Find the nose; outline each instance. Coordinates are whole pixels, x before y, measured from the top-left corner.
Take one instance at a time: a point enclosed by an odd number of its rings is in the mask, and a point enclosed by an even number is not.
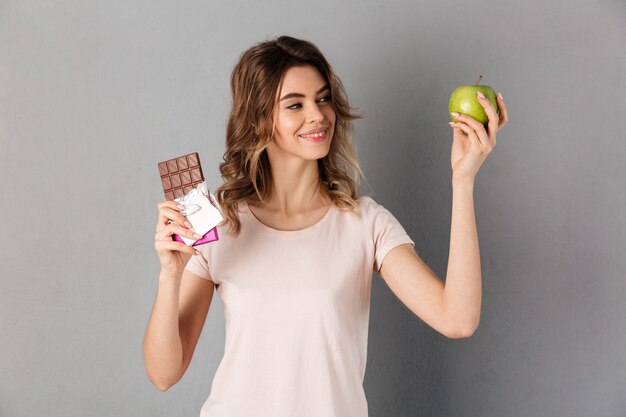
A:
[[[308,122],[313,122],[320,121],[324,120],[324,115],[317,104],[310,106],[307,114],[307,118]]]

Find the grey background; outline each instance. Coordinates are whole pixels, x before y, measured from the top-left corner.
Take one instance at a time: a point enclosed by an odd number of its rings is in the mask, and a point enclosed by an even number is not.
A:
[[[626,7],[622,1],[412,1],[288,2],[118,1],[0,1],[0,212],[2,218],[0,312],[0,415],[9,417],[54,416],[198,416],[223,352],[224,332],[221,299],[216,295],[190,368],[179,383],[163,394],[148,382],[143,365],[142,340],[157,289],[158,261],[152,244],[158,203],[162,198],[155,162],[198,150],[211,191],[217,187],[230,97],[229,75],[240,53],[256,42],[284,34],[309,39],[320,47],[344,82],[350,98],[368,117],[358,122],[354,141],[374,198],[396,215],[415,241],[418,253],[443,280],[448,258],[452,196],[450,162],[451,133],[447,112],[448,96],[457,85],[474,83],[478,74],[505,97],[511,121],[497,136],[497,145],[476,177],[475,198],[483,274],[483,301],[480,327],[470,339],[448,340],[413,315],[378,278],[373,285],[368,364],[365,385],[371,416],[611,416],[626,416],[625,231],[625,161],[626,55]]]

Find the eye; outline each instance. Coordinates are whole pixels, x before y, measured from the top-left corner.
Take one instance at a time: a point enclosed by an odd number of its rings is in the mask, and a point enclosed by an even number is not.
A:
[[[325,98],[325,102],[329,102],[331,98],[331,97],[332,96],[328,95],[321,98],[323,99],[320,100],[324,100]]]
[[[330,101],[331,97],[331,95],[326,95],[320,99],[322,102],[327,103]],[[288,107],[287,108],[287,109],[296,110],[299,108],[294,108],[294,106],[301,106],[300,103],[296,103]]]

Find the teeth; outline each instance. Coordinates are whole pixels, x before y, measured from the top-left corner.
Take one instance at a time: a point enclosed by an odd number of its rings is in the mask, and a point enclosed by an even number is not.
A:
[[[326,130],[323,131],[315,134],[307,135],[302,135],[300,136],[307,137],[312,137],[310,138],[320,137],[324,135],[326,131]]]

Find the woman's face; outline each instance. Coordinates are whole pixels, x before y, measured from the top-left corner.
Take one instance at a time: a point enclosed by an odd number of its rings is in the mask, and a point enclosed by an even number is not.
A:
[[[285,74],[274,115],[276,128],[274,140],[270,143],[270,147],[277,148],[284,153],[294,155],[306,160],[317,160],[327,155],[333,135],[336,117],[334,109],[331,102],[330,87],[316,68],[307,65],[289,68]],[[320,137],[312,136],[307,132],[325,130]]]

